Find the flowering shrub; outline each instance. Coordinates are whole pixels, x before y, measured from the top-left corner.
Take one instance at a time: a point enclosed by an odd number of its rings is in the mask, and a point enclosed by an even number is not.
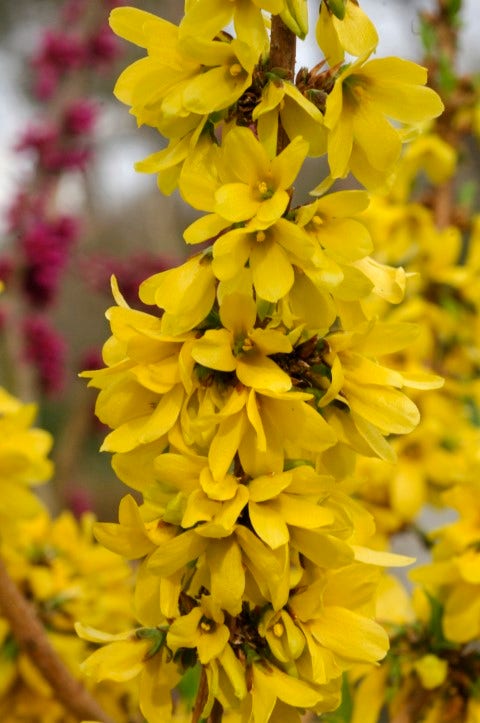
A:
[[[115,305],[107,313],[113,334],[104,347],[105,368],[84,373],[99,390],[96,413],[111,428],[102,449],[112,452],[115,474],[142,497],[142,505],[128,494],[120,504],[119,523],[96,524],[95,535],[106,547],[128,558],[140,560],[134,604],[141,627],[99,649],[84,664],[95,680],[140,678],[140,708],[149,722],[172,720],[177,695],[169,696],[193,667],[197,680],[192,720],[295,721],[306,708],[322,714],[340,703],[343,671],[382,660],[389,646],[385,631],[373,619],[378,565],[403,564],[409,560],[367,547],[375,528],[372,516],[349,493],[357,456],[395,459],[388,436],[410,433],[419,422],[419,410],[403,390],[438,388],[443,382],[422,366],[405,370],[382,359],[410,344],[415,332],[412,324],[381,320],[369,311],[375,300],[396,305],[405,293],[405,272],[374,260],[372,238],[360,215],[369,204],[366,191],[340,191],[324,194],[335,180],[352,172],[369,190],[384,184],[397,162],[408,127],[440,115],[443,103],[426,84],[426,70],[399,58],[369,60],[378,40],[375,29],[355,3],[323,3],[316,36],[327,57],[312,71],[293,72],[295,34],[304,38],[308,21],[306,3],[198,3],[189,3],[179,27],[134,7],[113,10],[110,23],[117,34],[146,49],[146,55],[122,72],[114,91],[141,123],[151,125],[168,139],[168,146],[138,164],[139,171],[157,172],[160,189],[169,194],[176,186],[190,206],[205,213],[184,231],[187,244],[208,243],[182,265],[147,278],[140,286],[140,300],[154,309],[146,312],[130,308],[113,282]],[[307,157],[327,153],[330,174],[311,191],[318,200],[298,205],[292,187]],[[81,636],[104,643],[105,635],[78,627]],[[352,65],[342,66],[344,50],[359,58]],[[262,10],[273,13],[270,41]],[[232,18],[236,36],[223,30]]]
[[[74,521],[67,512],[51,520],[29,489],[51,475],[49,434],[30,428],[35,410],[2,392],[0,463],[4,487],[0,571],[0,717],[13,721],[31,715],[47,721],[164,721],[278,723],[318,719],[331,723],[378,723],[386,714],[393,723],[475,723],[479,718],[480,628],[478,471],[479,413],[478,384],[479,229],[471,184],[455,178],[469,141],[478,130],[478,90],[471,77],[457,77],[454,65],[460,2],[440,0],[436,12],[421,14],[420,27],[428,69],[404,59],[374,57],[379,34],[356,0],[322,0],[314,33],[321,53],[312,68],[295,69],[295,42],[307,36],[309,22],[306,0],[190,0],[179,26],[134,7],[115,7],[109,19],[115,34],[140,47],[142,55],[120,74],[114,93],[138,120],[163,135],[162,148],[136,164],[140,172],[155,173],[162,193],[177,191],[198,215],[183,232],[187,245],[197,247],[184,263],[164,271],[143,251],[124,264],[91,257],[90,287],[101,287],[110,264],[114,303],[106,313],[111,329],[100,363],[82,374],[97,391],[96,414],[109,431],[101,449],[111,453],[114,473],[132,491],[121,500],[117,522]],[[23,140],[47,174],[80,162],[94,117],[88,103],[66,105],[60,127],[33,126]],[[74,241],[76,225],[69,217],[44,218],[39,213],[23,238],[40,304],[48,305],[66,257],[56,252]],[[35,60],[42,81],[37,92],[46,98],[67,70],[110,60],[115,45],[100,33],[77,45],[51,33]],[[11,579],[33,606],[51,644],[76,679],[83,678],[97,702],[76,687],[69,696],[28,646],[40,636],[19,596],[26,635],[9,599]],[[391,552],[391,537],[405,530],[415,533],[432,557],[412,571],[413,596],[384,568],[408,565],[413,559]],[[42,344],[55,348],[39,315],[27,319],[30,360],[39,365]],[[423,529],[420,514],[428,504],[455,510],[457,518],[431,533]],[[325,170],[306,182],[305,163],[323,155]],[[53,384],[55,353],[43,371]],[[67,5],[72,18],[83,9],[75,0]],[[297,191],[308,182],[309,199]],[[355,190],[342,181],[353,176]]]

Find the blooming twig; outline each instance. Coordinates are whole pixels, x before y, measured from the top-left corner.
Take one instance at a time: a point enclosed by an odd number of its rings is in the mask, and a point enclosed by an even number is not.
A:
[[[112,719],[104,712],[80,682],[73,677],[60,659],[48,640],[44,629],[33,608],[22,595],[10,577],[3,562],[0,557],[0,609],[8,620],[13,634],[21,648],[26,652],[38,669],[54,690],[57,697],[68,710],[80,720],[94,720],[103,723],[113,723]]]

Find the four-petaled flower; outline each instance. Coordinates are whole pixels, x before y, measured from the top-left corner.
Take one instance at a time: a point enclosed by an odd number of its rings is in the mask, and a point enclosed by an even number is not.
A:
[[[288,353],[293,349],[287,335],[276,329],[264,329],[255,327],[257,312],[255,302],[248,296],[236,293],[225,297],[220,308],[220,319],[224,328],[208,330],[192,347],[192,356],[198,363],[208,368],[224,372],[235,372],[240,382],[249,387],[277,392],[288,391],[291,387],[291,378],[268,356],[277,353]]]

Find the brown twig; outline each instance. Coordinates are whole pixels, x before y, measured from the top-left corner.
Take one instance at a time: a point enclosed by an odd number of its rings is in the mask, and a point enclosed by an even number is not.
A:
[[[293,78],[295,72],[296,50],[296,36],[283,22],[279,15],[273,15],[271,26],[270,53],[269,63],[271,68],[280,68],[284,70]],[[279,126],[277,144],[277,153],[279,153],[289,144],[289,139],[280,123]]]
[[[205,668],[202,666],[200,681],[194,707],[192,713],[192,718],[191,723],[197,723],[201,720],[201,715],[208,697],[208,683]]]
[[[437,123],[437,133],[455,148],[459,147],[461,140],[461,132],[452,121],[458,109],[459,101],[461,106],[464,100],[463,93],[458,93],[458,86],[454,92],[445,92],[440,79],[441,67],[441,61],[447,61],[454,69],[458,46],[458,25],[452,22],[448,0],[437,0],[437,6],[435,11],[422,13],[423,20],[436,30],[436,44],[433,54],[428,54],[424,61],[429,71],[430,84],[439,92],[445,104],[445,110]],[[455,212],[455,188],[453,179],[450,179],[436,189],[433,209],[436,226],[440,231],[451,225]]]
[[[103,723],[115,723],[112,719],[105,713],[80,682],[73,677],[61,660],[49,641],[32,605],[24,598],[9,574],[3,561],[0,558],[0,610],[8,621],[12,632],[18,644],[30,658],[36,667],[53,689],[58,700],[64,705],[66,709],[80,721],[85,720],[94,720]]]

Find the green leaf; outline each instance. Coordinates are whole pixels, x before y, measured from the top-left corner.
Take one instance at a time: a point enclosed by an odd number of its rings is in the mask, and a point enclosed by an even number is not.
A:
[[[182,700],[188,709],[192,708],[196,697],[200,681],[202,665],[198,663],[192,667],[187,669],[176,689],[179,693]]]
[[[8,635],[0,649],[0,656],[8,660],[12,660],[16,658],[18,654],[20,649],[15,637]]]
[[[425,50],[428,54],[432,54],[437,44],[437,32],[435,27],[428,21],[423,18],[420,18],[420,36],[423,46]]]
[[[325,0],[326,4],[330,11],[334,15],[339,19],[342,20],[344,19],[346,8],[346,0]]]
[[[476,181],[472,179],[465,182],[461,185],[458,191],[458,203],[468,209],[473,209],[478,189],[478,185]]]
[[[459,23],[460,21],[458,16],[462,6],[462,0],[448,0],[446,8],[449,18],[451,22]]]
[[[327,723],[350,723],[353,712],[353,701],[352,694],[348,680],[348,676],[344,672],[342,680],[342,691],[341,704],[334,712],[323,715],[321,720]]]
[[[473,398],[467,398],[465,402],[470,421],[472,425],[476,427],[480,427],[480,407]]]
[[[428,628],[431,640],[431,644],[430,647],[432,652],[439,651],[445,649],[456,649],[458,646],[445,638],[443,631],[443,627],[442,623],[443,619],[444,608],[441,602],[430,593],[425,590],[426,597],[428,598],[431,613]]]
[[[457,82],[457,80],[451,59],[446,54],[442,54],[439,59],[439,84],[444,93],[450,94],[455,89]]]

